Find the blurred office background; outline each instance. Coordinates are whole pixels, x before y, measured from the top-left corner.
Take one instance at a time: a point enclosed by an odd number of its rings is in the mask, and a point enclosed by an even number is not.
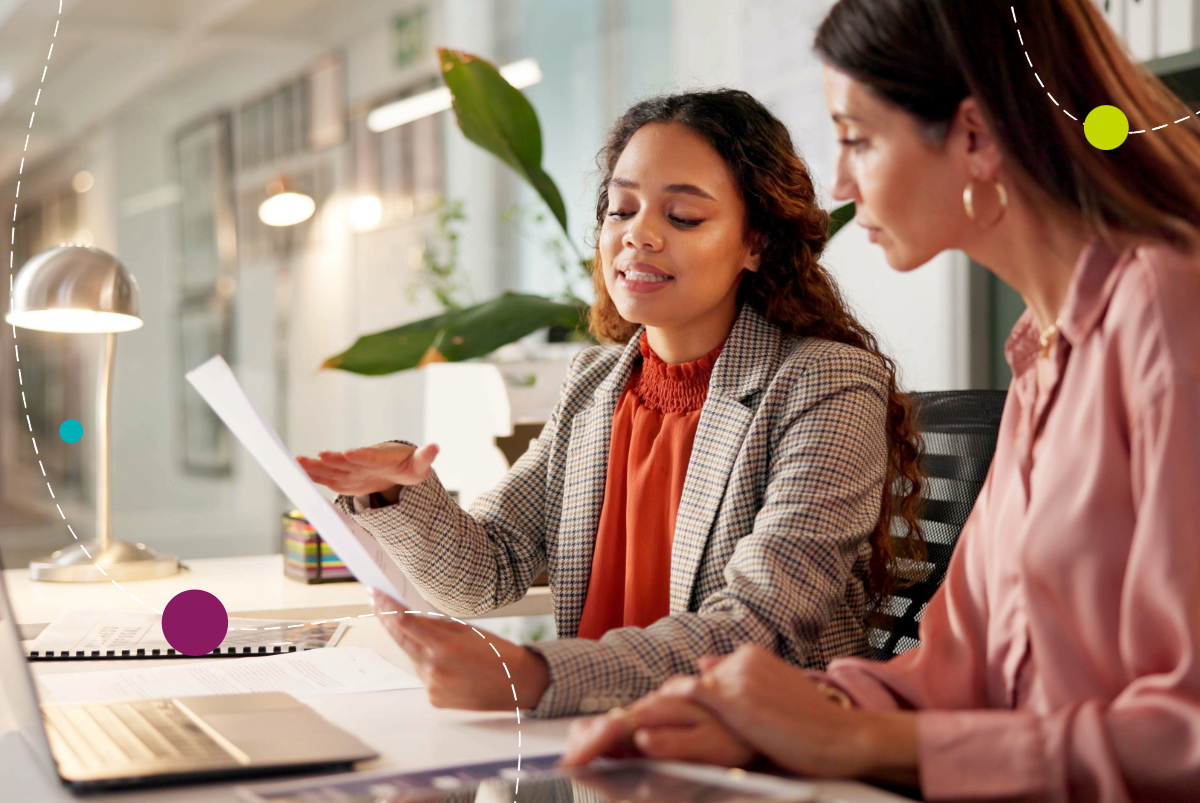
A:
[[[565,289],[532,193],[492,156],[466,141],[448,111],[373,131],[371,111],[441,85],[434,48],[440,44],[482,55],[501,65],[532,58],[541,77],[525,90],[542,121],[546,168],[563,190],[573,236],[582,244],[594,223],[595,155],[608,125],[630,103],[646,95],[716,85],[740,86],[761,98],[785,121],[822,187],[829,186],[835,142],[809,41],[830,0],[65,0],[56,36],[57,0],[0,0],[0,187],[11,193],[21,181],[13,247],[15,266],[44,248],[66,242],[96,245],[117,255],[138,279],[145,327],[118,338],[113,414],[115,536],[189,558],[278,552],[282,496],[185,383],[182,374],[214,354],[225,355],[261,412],[281,428],[292,452],[306,454],[399,438],[421,440],[433,415],[423,370],[368,378],[319,366],[360,336],[439,312],[428,262],[459,265],[452,291],[461,302],[482,301],[506,290],[555,294]],[[92,531],[92,423],[99,338],[18,331],[19,366],[9,326],[0,353],[0,559],[12,568],[71,541],[64,516],[84,538]],[[959,254],[945,254],[919,273],[897,276],[854,226],[837,238],[828,258],[849,298],[899,361],[907,387],[917,390],[1006,386],[1002,339],[1022,307],[1021,300]],[[1139,57],[1186,83],[1197,68],[1195,2],[1098,0]],[[544,343],[543,333],[496,357],[518,362],[538,387],[512,380],[511,416],[534,432],[572,347]],[[270,228],[257,215],[269,183],[282,176],[316,201],[316,214],[296,227]],[[69,446],[57,434],[67,417],[84,422],[84,440]],[[287,330],[276,327],[277,303],[290,311]]]

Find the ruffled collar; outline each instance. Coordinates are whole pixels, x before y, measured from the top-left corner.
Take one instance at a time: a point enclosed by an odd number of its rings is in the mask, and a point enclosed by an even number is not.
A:
[[[649,345],[647,335],[644,331],[640,339],[642,363],[631,389],[645,407],[664,413],[690,412],[701,409],[705,401],[713,368],[725,344],[721,345],[694,361],[674,365],[665,363],[653,351]]]

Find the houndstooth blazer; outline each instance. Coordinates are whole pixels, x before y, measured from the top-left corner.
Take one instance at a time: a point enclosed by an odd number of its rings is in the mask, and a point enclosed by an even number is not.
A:
[[[864,582],[870,551],[867,541],[880,513],[887,458],[885,423],[888,378],[880,361],[862,350],[822,339],[786,337],[750,307],[743,307],[714,369],[699,420],[678,513],[672,553],[669,615],[647,628],[617,628],[598,640],[575,639],[589,583],[591,560],[605,489],[611,424],[617,403],[640,356],[637,336],[626,347],[588,347],[573,360],[557,406],[540,435],[495,489],[479,497],[468,514],[455,504],[434,474],[420,485],[405,487],[397,504],[357,513],[351,497],[340,496],[336,503],[374,535],[397,560],[424,595],[448,613],[475,616],[523,598],[534,576],[548,568],[559,640],[530,645],[548,661],[551,684],[532,714],[554,716],[602,710],[637,699],[673,674],[693,672],[697,656],[731,652],[739,643],[756,642],[798,665],[822,669],[832,657],[867,655]]]

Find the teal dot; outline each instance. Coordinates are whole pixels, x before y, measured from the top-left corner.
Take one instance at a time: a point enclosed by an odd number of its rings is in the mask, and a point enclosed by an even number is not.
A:
[[[62,439],[68,443],[77,443],[82,437],[83,432],[82,425],[77,420],[71,419],[67,419],[60,425],[59,432]]]

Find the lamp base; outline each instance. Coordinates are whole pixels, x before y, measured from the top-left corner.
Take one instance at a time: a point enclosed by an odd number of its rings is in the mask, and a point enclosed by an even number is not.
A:
[[[57,582],[102,582],[147,579],[173,575],[179,571],[179,557],[163,555],[145,545],[114,541],[105,550],[95,541],[75,543],[29,564],[30,579]]]

